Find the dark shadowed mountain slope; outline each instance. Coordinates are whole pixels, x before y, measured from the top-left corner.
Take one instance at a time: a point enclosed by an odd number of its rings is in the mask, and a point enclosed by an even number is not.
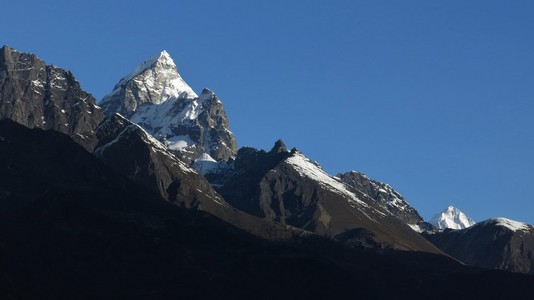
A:
[[[189,208],[208,212],[242,229],[259,236],[271,239],[286,239],[296,234],[306,234],[300,229],[288,227],[255,217],[231,207],[211,186],[205,178],[179,159],[168,149],[152,137],[139,126],[130,122],[117,113],[100,124],[97,130],[98,144],[94,154],[118,173],[128,178],[139,185],[159,195],[164,199],[178,205]]]
[[[0,118],[13,120],[30,128],[52,129],[69,135],[78,143],[91,152],[97,141],[94,136],[94,131],[103,118],[103,114],[92,96],[81,88],[71,72],[47,64],[32,54],[22,53],[5,46],[0,51]]]
[[[469,265],[492,269],[497,269],[530,274],[534,274],[534,229],[531,225],[503,218],[497,218],[488,220],[476,224],[468,228],[460,230],[446,230],[442,232],[431,234],[425,234],[425,237],[441,249],[448,254]]]
[[[534,278],[523,275],[465,267],[445,256],[413,252],[376,251],[345,247],[333,241],[312,235],[298,235],[283,242],[273,242],[253,236],[206,213],[182,208],[162,200],[154,193],[142,188],[116,173],[63,135],[52,131],[31,130],[8,120],[0,122],[0,208],[0,298],[5,299],[250,299],[351,299],[358,298],[429,299],[450,299],[449,293],[438,292],[444,289],[455,292],[455,299],[483,298],[526,299],[534,293]]]
[[[114,168],[116,172],[120,173],[141,185],[146,187],[158,193],[166,200],[188,207],[208,209],[213,206],[227,205],[225,201],[215,192],[206,180],[193,169],[173,155],[168,149],[137,125],[132,123],[118,114],[115,114],[101,124],[96,131],[99,142],[95,150],[95,156]]]
[[[231,205],[253,215],[307,230],[351,244],[400,249],[424,251],[439,253],[440,251],[405,224],[375,203],[373,199],[324,172],[318,164],[310,160],[296,150],[289,151],[278,141],[271,151],[267,152],[250,148],[241,148],[238,152],[231,177],[223,178],[207,175],[213,183],[221,185],[217,190]]]

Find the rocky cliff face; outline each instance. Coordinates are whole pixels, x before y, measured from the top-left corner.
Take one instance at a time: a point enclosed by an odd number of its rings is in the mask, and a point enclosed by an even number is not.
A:
[[[387,184],[371,179],[364,174],[359,172],[353,171],[337,175],[340,179],[340,180],[372,198],[375,202],[402,221],[407,224],[414,225],[423,224],[424,220],[413,207],[409,205],[402,195]]]
[[[190,164],[202,154],[206,154],[218,161],[225,161],[234,157],[237,151],[237,147],[235,139],[229,128],[229,123],[221,101],[212,91],[205,88],[199,97],[184,81],[178,72],[177,68],[172,59],[164,50],[160,55],[150,58],[137,67],[134,72],[120,80],[111,93],[102,99],[101,105],[106,115],[111,116],[115,113],[119,113],[139,125]]]
[[[430,234],[425,234],[425,237],[441,249],[446,253],[466,264],[479,267],[531,274],[534,274],[534,228],[528,224],[503,218],[495,218],[478,223],[468,228],[459,230],[446,230],[442,232]]]
[[[32,54],[22,53],[5,46],[0,51],[0,118],[9,119],[31,128],[51,129],[67,134],[86,149],[92,151],[97,142],[93,131],[103,119],[103,115],[94,98],[82,89],[71,72],[47,64]]]

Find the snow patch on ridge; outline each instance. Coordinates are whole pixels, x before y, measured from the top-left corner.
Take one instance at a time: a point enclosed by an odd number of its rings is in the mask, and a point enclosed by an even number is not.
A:
[[[528,231],[530,230],[530,226],[526,223],[520,222],[505,218],[502,217],[490,219],[484,222],[485,223],[491,223],[500,226],[505,227],[515,232],[518,231]]]
[[[407,224],[411,229],[419,233],[421,233],[425,231],[425,230],[418,225],[416,224]]]
[[[208,154],[207,153],[203,153],[199,158],[195,160],[193,165],[196,170],[201,174],[205,175],[209,173],[213,173],[219,166],[219,163]]]
[[[319,183],[323,187],[329,190],[341,195],[349,198],[353,203],[363,207],[369,208],[369,205],[358,198],[357,198],[355,194],[349,191],[344,183],[326,173],[322,168],[300,153],[296,153],[296,154],[286,159],[285,162],[291,165],[302,177],[306,177],[311,179]]]
[[[181,151],[186,148],[188,147],[197,144],[187,135],[178,135],[180,136],[175,136],[168,139],[165,139],[164,144],[171,150],[177,150]]]
[[[196,100],[178,99],[174,98],[160,104],[152,105],[141,105],[130,118],[130,121],[134,123],[139,124],[152,134],[157,138],[162,140],[168,136],[174,136],[172,128],[185,123],[189,120],[195,120],[201,112],[201,109]],[[175,111],[179,111],[178,115]]]

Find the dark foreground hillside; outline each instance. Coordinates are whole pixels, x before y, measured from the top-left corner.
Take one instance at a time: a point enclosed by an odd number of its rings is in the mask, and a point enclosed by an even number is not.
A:
[[[10,121],[0,121],[0,299],[311,299],[371,299],[447,298],[530,299],[534,293],[534,277],[498,271],[488,271],[466,267],[447,257],[433,254],[402,251],[377,251],[345,247],[336,242],[312,235],[296,235],[291,241],[277,242],[258,238],[216,218],[207,213],[185,209],[164,201],[117,174],[63,134],[35,129],[31,130]]]

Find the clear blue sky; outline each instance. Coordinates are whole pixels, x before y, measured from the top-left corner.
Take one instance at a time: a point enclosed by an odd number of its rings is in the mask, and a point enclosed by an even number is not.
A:
[[[330,174],[356,169],[392,185],[426,218],[450,205],[457,206],[477,221],[492,217],[503,216],[534,224],[534,194],[530,189],[534,183],[534,1],[375,1],[250,1],[192,1],[31,1],[3,2],[0,23],[0,42],[22,51],[35,53],[47,62],[72,70],[83,87],[98,99],[110,91],[115,83],[144,59],[166,49],[173,57],[183,77],[197,92],[207,86],[218,94],[224,103],[239,145],[269,149],[278,137],[322,164]]]

